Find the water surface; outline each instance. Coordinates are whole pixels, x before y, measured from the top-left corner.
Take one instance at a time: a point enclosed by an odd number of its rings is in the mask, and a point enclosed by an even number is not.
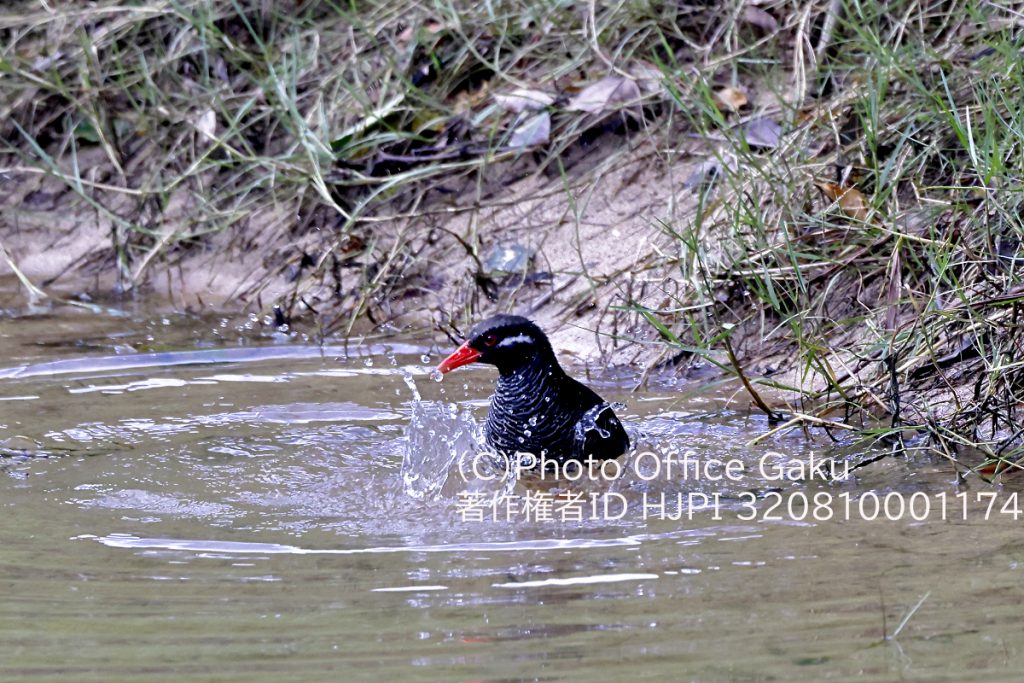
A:
[[[471,444],[495,377],[487,367],[459,370],[438,385],[427,376],[441,356],[422,341],[316,346],[294,335],[258,336],[234,322],[61,310],[0,318],[0,586],[0,680],[124,681],[437,680],[491,681],[628,680],[953,680],[1015,677],[1024,663],[1017,628],[1024,555],[1011,500],[1015,490],[971,482],[957,486],[947,464],[923,455],[883,461],[840,483],[767,480],[757,464],[831,457],[844,464],[869,454],[865,448],[798,431],[746,446],[769,427],[726,390],[696,393],[690,385],[661,384],[639,391],[595,375],[589,382],[627,407],[619,413],[652,452],[692,450],[697,458],[739,459],[747,467],[740,482],[627,477],[611,484],[516,486],[512,495],[617,494],[630,505],[625,515],[576,521],[515,515],[510,519],[476,521],[465,514],[465,495],[501,493],[501,484],[461,480],[452,452]],[[720,494],[721,505],[688,510],[679,521],[642,513],[644,495]],[[865,520],[859,500],[908,500],[917,492],[928,495],[933,510],[921,519]],[[780,519],[764,520],[773,491],[783,501],[822,494],[833,501],[831,519],[798,518],[780,506]],[[995,492],[1000,502],[988,517],[978,492]],[[760,497],[756,518],[745,521],[742,500]],[[943,520],[937,500],[950,502]]]

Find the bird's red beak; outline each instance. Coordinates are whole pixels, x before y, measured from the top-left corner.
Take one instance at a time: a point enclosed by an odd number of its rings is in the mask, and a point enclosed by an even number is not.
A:
[[[446,373],[456,368],[475,362],[482,355],[481,352],[469,346],[469,342],[467,341],[440,363],[437,369],[442,373]]]

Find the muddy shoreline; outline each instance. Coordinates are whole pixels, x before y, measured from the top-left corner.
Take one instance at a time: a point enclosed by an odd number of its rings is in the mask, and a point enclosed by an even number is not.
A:
[[[25,14],[0,15],[14,76],[0,83],[0,131],[9,143],[0,154],[0,276],[19,277],[29,299],[156,301],[193,315],[237,315],[270,332],[287,327],[313,339],[428,334],[441,347],[493,312],[516,312],[537,320],[564,356],[594,367],[621,367],[642,383],[653,374],[726,378],[737,385],[736,404],[797,428],[830,429],[838,421],[900,451],[917,442],[951,460],[979,452],[986,466],[1015,466],[1021,453],[1024,339],[1019,321],[1024,295],[1019,148],[1020,96],[1018,15],[985,2],[968,12],[910,7],[901,19],[884,3],[823,3],[799,12],[774,1],[726,13],[716,6],[588,7],[503,9],[500,26],[474,2],[453,9],[453,17],[365,12],[313,3],[294,14],[216,1],[200,17],[167,5],[53,13],[24,2]]]
[[[560,181],[529,174],[492,199],[487,207],[431,205],[414,218],[377,223],[372,230],[381,236],[377,252],[368,256],[363,238],[344,238],[318,231],[295,241],[258,211],[239,229],[221,233],[192,248],[148,261],[143,279],[129,289],[115,266],[114,228],[56,180],[25,176],[0,213],[0,237],[16,267],[28,280],[59,298],[84,297],[112,302],[137,300],[192,314],[251,314],[311,331],[328,327],[332,333],[433,334],[439,341],[476,319],[500,310],[530,315],[552,333],[556,347],[584,362],[646,365],[663,353],[649,324],[618,327],[623,318],[610,310],[631,304],[624,291],[641,288],[631,267],[671,244],[653,225],[659,218],[686,211],[695,198],[687,184],[698,162],[691,159],[674,165],[652,164],[653,151],[647,148],[624,159],[620,149],[609,164],[595,149],[591,171],[567,194]],[[402,274],[357,311],[350,279],[365,287],[365,269],[397,242],[417,243]],[[0,258],[0,276],[14,277],[11,263]],[[167,231],[175,231],[181,216],[167,215]],[[502,262],[505,253],[515,253],[518,261]]]

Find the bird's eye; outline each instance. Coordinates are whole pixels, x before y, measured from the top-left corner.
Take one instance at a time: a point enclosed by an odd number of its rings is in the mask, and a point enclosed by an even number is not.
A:
[[[486,346],[494,346],[497,342],[497,337],[493,334],[489,334],[484,337],[483,342]]]

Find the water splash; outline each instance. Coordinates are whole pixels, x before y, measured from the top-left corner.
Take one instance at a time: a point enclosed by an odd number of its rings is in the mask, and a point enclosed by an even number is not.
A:
[[[477,449],[479,442],[479,428],[469,408],[464,406],[461,412],[456,404],[417,400],[411,403],[411,413],[406,433],[405,447],[401,471],[404,489],[407,495],[416,499],[421,499],[443,495],[449,487],[452,494],[464,487],[465,483],[461,481],[457,472],[457,464],[462,457],[470,457]]]
[[[404,382],[409,389],[414,402],[420,402],[422,399],[411,372],[404,368],[400,368],[400,374]]]
[[[610,436],[610,432],[599,425],[598,421],[602,414],[607,410],[612,410],[613,406],[607,403],[600,403],[589,410],[583,415],[575,427],[577,436],[581,443],[585,441],[586,436],[589,432],[596,431],[602,440]]]

